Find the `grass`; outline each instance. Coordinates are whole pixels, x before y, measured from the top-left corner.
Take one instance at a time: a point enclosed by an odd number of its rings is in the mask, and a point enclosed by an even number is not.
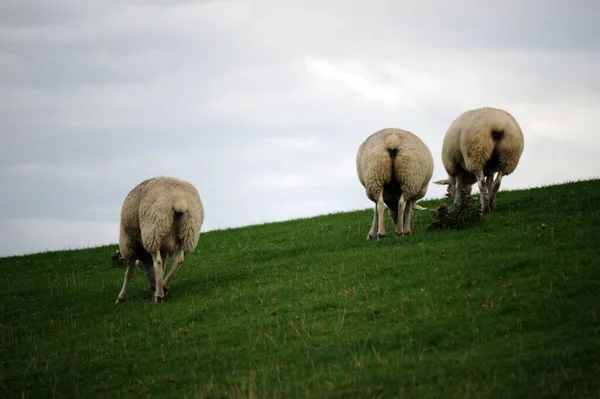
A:
[[[373,210],[365,210],[201,234],[198,250],[188,258],[172,284],[166,304],[154,305],[144,274],[137,268],[126,303],[113,304],[123,281],[124,267],[109,260],[117,245],[73,251],[52,252],[0,259],[0,311],[0,396],[4,398],[87,397],[259,398],[302,397],[436,397],[453,398],[600,397],[600,179],[519,191],[500,191],[496,211],[468,229],[427,231],[431,211],[415,212],[412,236],[366,241]],[[430,209],[448,200],[424,201]],[[390,219],[386,217],[388,233],[393,232]]]

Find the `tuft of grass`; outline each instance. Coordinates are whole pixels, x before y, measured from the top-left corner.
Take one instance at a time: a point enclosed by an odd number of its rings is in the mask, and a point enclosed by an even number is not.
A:
[[[113,304],[123,281],[124,264],[111,261],[116,245],[73,251],[52,252],[0,259],[0,396],[4,398],[75,397],[179,397],[183,398],[332,397],[507,397],[600,397],[600,288],[599,267],[600,179],[518,191],[499,191],[496,210],[470,228],[426,231],[431,219],[429,212],[415,212],[413,236],[366,241],[373,210],[325,215],[314,218],[202,233],[197,251],[187,257],[170,290],[167,302],[155,305],[142,272],[138,268],[125,303]],[[449,200],[424,201],[429,209]]]

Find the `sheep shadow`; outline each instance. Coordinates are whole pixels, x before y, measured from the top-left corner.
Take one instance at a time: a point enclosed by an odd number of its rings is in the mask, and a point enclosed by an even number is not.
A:
[[[245,270],[233,270],[229,273],[224,274],[221,270],[217,276],[215,273],[206,273],[199,278],[189,277],[179,280],[174,279],[171,284],[170,288],[167,295],[167,301],[190,296],[195,296],[199,294],[203,296],[212,296],[218,289],[227,290],[233,285],[241,282],[250,278],[252,272]]]

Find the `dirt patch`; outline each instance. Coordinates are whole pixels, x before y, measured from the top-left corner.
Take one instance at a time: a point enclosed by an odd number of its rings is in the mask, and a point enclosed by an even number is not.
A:
[[[479,211],[475,208],[472,205],[474,201],[473,197],[469,195],[465,199],[463,203],[459,206],[453,205],[449,207],[445,204],[440,205],[440,206],[432,211],[432,222],[428,227],[428,231],[439,229],[443,229],[447,228],[454,229],[461,229],[466,228],[478,223],[481,219]]]

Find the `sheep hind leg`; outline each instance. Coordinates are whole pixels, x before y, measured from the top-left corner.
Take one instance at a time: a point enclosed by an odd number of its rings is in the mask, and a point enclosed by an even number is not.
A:
[[[400,196],[400,198],[398,202],[398,220],[396,224],[395,234],[399,236],[403,235],[404,231],[405,217],[405,213],[407,204],[404,193]]]
[[[378,198],[378,205],[377,203],[378,211],[378,223],[377,234],[378,238],[382,238],[386,236],[385,225],[385,209],[386,209],[383,198],[383,190],[382,190]]]
[[[480,212],[483,214],[488,213],[491,211],[489,203],[489,195],[485,180],[485,177],[482,171],[476,174],[476,176],[480,192],[480,196],[481,208]]]
[[[163,301],[165,296],[164,293],[163,286],[164,266],[164,262],[161,256],[160,251],[157,251],[152,254],[154,272],[155,276],[155,302],[159,303]]]
[[[496,195],[501,185],[501,181],[503,176],[503,172],[498,172],[498,173],[494,181],[493,182],[493,186],[491,183],[490,186],[492,187],[490,191],[490,206],[493,210],[496,204]]]
[[[384,215],[385,205],[383,201],[383,191],[381,191],[377,197],[377,201],[375,201],[375,209],[373,221],[367,239],[370,240],[377,238],[385,237],[385,224]]]
[[[165,279],[164,278],[163,285],[163,289],[166,295],[166,293],[169,288],[170,283],[174,277],[178,270],[182,265],[184,261],[184,253],[183,249],[180,249],[176,254],[173,261],[173,264],[170,271]]]
[[[375,202],[375,206],[373,219],[371,227],[367,237],[368,240],[372,240],[376,238],[378,219],[378,206],[377,202]]]
[[[403,233],[406,237],[407,236],[411,234],[411,220],[413,213],[415,202],[416,201],[408,201],[406,204],[404,219],[404,229]]]
[[[129,285],[134,275],[135,269],[135,262],[133,262],[129,260],[127,263],[127,268],[125,272],[124,280],[122,288],[115,303],[119,303],[120,301],[124,301],[126,297],[126,293]]]
[[[485,183],[488,195],[488,202],[490,209],[490,213],[493,208],[492,201],[493,194],[492,196],[493,189],[494,175],[492,174],[493,175],[486,176],[485,179]]]

